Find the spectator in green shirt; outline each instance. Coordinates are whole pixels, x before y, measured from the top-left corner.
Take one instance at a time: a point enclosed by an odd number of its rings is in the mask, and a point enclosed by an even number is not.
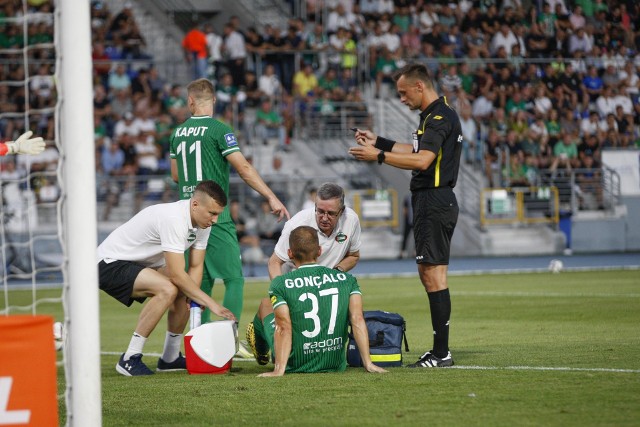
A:
[[[561,140],[554,147],[553,152],[555,158],[549,170],[555,171],[559,167],[563,167],[568,171],[572,169],[572,166],[577,166],[578,158],[578,153],[577,146],[571,135],[564,133]]]
[[[286,131],[283,123],[283,119],[277,111],[273,110],[270,100],[263,100],[261,103],[259,108],[256,112],[256,120],[254,129],[256,137],[259,141],[263,141],[266,145],[268,138],[277,138],[279,149],[285,149],[285,141]]]

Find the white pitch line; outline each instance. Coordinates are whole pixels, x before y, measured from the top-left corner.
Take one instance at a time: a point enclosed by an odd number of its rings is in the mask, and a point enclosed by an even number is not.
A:
[[[628,369],[606,368],[583,368],[561,367],[546,367],[524,366],[509,366],[503,367],[491,366],[455,365],[447,369],[474,370],[503,370],[526,371],[540,371],[589,372],[629,373],[640,373],[640,369]],[[255,362],[255,358],[234,358],[233,362]],[[115,352],[103,351],[101,355],[120,355],[120,352]],[[144,353],[145,356],[161,357],[161,353]]]
[[[640,294],[633,293],[629,294],[622,293],[618,294],[614,293],[569,293],[547,292],[519,292],[483,291],[458,291],[450,289],[452,296],[490,296],[513,297],[563,297],[572,298],[577,297],[600,298],[600,297],[607,298],[613,297],[626,298],[640,298]]]
[[[640,369],[628,369],[606,368],[583,368],[561,367],[544,367],[522,366],[490,367],[492,366],[473,366],[455,365],[451,367],[451,369],[474,370],[509,370],[532,371],[562,371],[569,372],[573,371],[578,372],[597,372],[620,373],[640,373]]]

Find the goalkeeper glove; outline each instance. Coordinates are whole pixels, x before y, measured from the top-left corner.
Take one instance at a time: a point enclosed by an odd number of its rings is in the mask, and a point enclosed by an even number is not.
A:
[[[11,141],[6,143],[8,150],[8,154],[23,154],[34,155],[39,154],[44,151],[45,147],[45,143],[42,137],[30,138],[32,135],[32,131],[28,131],[23,134],[15,141]]]

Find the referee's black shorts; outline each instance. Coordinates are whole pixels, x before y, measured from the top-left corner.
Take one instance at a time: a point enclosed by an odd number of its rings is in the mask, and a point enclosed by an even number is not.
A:
[[[115,261],[108,263],[100,261],[98,265],[99,272],[99,288],[128,307],[132,305],[134,301],[141,303],[145,302],[145,297],[132,298],[134,283],[138,275],[145,267],[132,261]]]
[[[416,263],[420,264],[449,265],[451,239],[457,222],[459,210],[456,198],[452,188],[447,187],[416,191],[412,193],[412,203],[414,215],[414,233],[416,253]]]

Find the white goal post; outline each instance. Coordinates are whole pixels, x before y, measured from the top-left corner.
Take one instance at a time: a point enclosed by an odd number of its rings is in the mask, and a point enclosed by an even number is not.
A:
[[[99,294],[96,258],[97,236],[94,140],[90,5],[89,1],[59,0],[57,13],[60,56],[58,60],[60,81],[61,111],[60,133],[63,167],[63,180],[66,191],[63,213],[64,232],[66,236],[65,258],[68,262],[68,276],[65,305],[68,326],[65,357],[67,375],[67,424],[74,426],[101,426],[100,330],[99,325]]]

